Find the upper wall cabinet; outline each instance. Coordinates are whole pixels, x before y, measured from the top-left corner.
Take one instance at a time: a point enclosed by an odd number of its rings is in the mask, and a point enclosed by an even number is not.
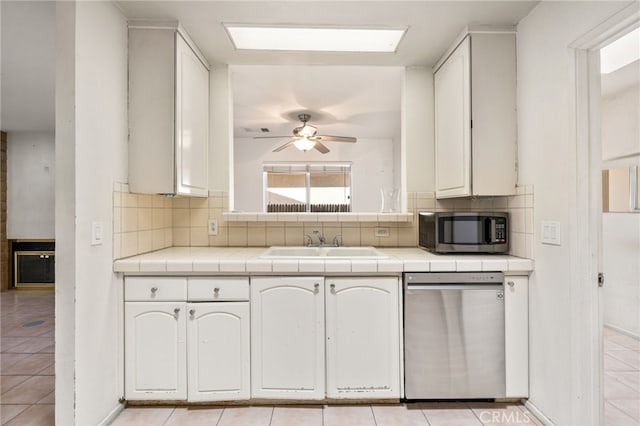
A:
[[[130,24],[129,29],[129,184],[131,192],[175,194],[208,197],[209,72],[209,66],[193,43],[181,28],[142,26]]]
[[[516,53],[515,32],[488,32],[467,32],[452,49],[441,59],[434,69],[435,101],[436,198],[508,195],[515,194],[516,176]]]

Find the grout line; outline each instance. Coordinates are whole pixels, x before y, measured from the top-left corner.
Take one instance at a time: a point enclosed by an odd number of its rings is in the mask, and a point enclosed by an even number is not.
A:
[[[222,418],[226,409],[226,407],[223,407],[219,417],[217,421],[215,426],[218,426],[219,425]]]
[[[373,406],[371,405],[369,405],[369,407],[371,411],[372,417],[374,421],[374,425],[377,426],[377,421],[375,415],[375,411],[374,413]]]
[[[163,425],[167,425],[166,424],[172,416],[176,409],[176,407],[174,406],[168,417],[167,417],[163,423]]]
[[[275,409],[275,406],[272,406],[272,410],[269,422],[269,425],[273,424],[272,423],[274,413]]]

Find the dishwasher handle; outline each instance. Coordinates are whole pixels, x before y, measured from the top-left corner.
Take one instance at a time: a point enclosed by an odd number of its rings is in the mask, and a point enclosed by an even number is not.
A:
[[[406,291],[441,290],[491,290],[495,291],[504,289],[502,285],[488,284],[464,284],[406,284]]]

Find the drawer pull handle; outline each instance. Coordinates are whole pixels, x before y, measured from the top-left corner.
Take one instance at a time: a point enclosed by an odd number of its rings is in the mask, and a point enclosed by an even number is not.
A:
[[[217,297],[219,293],[220,289],[221,288],[216,288],[218,287],[214,288],[214,295]]]
[[[152,287],[151,289],[151,293],[154,294],[157,292],[158,288],[156,287]]]

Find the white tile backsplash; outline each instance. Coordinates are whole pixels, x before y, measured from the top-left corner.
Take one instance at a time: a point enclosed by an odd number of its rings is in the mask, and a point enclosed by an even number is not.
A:
[[[159,195],[134,194],[123,191],[129,187],[125,184],[114,184],[114,259],[125,257],[172,246],[260,247],[304,244],[304,234],[313,235],[314,230],[321,230],[328,242],[336,235],[341,235],[342,244],[349,246],[414,247],[418,244],[417,218],[419,211],[508,211],[510,215],[510,233],[511,247],[510,254],[521,257],[532,257],[534,240],[533,185],[519,186],[516,195],[507,197],[484,197],[436,200],[434,192],[407,192],[408,213],[276,213],[227,213],[228,194],[220,191],[212,192],[208,198],[166,197]],[[322,267],[328,272],[348,272],[341,263],[329,262]],[[218,220],[218,236],[208,236],[208,220],[213,218]],[[375,227],[389,228],[389,237],[376,237]],[[440,265],[436,261],[435,268],[450,270],[453,266],[444,259]],[[309,264],[310,272],[315,272],[317,265]],[[277,267],[286,269],[293,266],[285,263]],[[368,271],[371,267],[356,265]],[[412,265],[419,269],[425,265]]]

